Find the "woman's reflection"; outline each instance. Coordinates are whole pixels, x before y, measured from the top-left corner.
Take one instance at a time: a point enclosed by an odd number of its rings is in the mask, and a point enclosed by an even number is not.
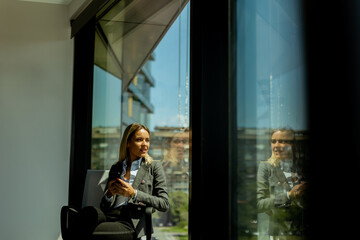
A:
[[[173,174],[174,172],[179,171],[183,173],[188,173],[188,162],[187,162],[189,142],[189,135],[188,131],[184,130],[186,131],[175,133],[169,140],[168,144],[168,148],[166,149],[163,161],[163,165],[165,172],[169,174]]]
[[[189,164],[188,160],[189,140],[189,133],[187,129],[183,129],[182,131],[176,132],[168,139],[165,145],[164,154],[162,163],[165,172],[171,205],[169,211],[163,214],[160,214],[160,221],[164,226],[187,224],[187,211],[183,210],[187,208],[188,203],[189,177]]]
[[[260,162],[258,169],[257,180],[257,206],[259,211],[267,214],[269,219],[267,228],[265,228],[269,239],[302,239],[304,228],[303,222],[304,204],[304,199],[306,184],[302,176],[298,157],[299,153],[297,152],[296,147],[294,131],[290,129],[279,129],[273,131],[271,135],[271,142],[272,156],[266,161]]]

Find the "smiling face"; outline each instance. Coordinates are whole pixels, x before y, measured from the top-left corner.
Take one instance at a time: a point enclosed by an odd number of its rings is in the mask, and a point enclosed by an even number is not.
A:
[[[292,133],[284,131],[278,131],[274,132],[271,138],[271,146],[273,154],[274,157],[281,160],[287,159],[291,159],[293,156],[292,148],[294,137]]]
[[[184,132],[185,133],[178,133],[171,139],[170,144],[170,151],[173,156],[178,159],[184,159],[186,152],[186,147],[188,147],[189,141],[188,142],[189,134]]]
[[[135,133],[127,144],[127,148],[129,153],[130,159],[130,161],[133,161],[142,157],[145,157],[149,149],[150,145],[150,139],[149,132],[144,129],[140,129]]]

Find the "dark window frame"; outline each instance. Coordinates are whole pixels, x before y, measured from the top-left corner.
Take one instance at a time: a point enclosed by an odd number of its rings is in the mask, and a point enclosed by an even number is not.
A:
[[[190,155],[192,172],[190,181],[191,185],[189,209],[189,234],[192,239],[237,239],[237,221],[236,198],[236,181],[236,140],[237,136],[236,123],[236,107],[236,101],[231,100],[236,98],[236,70],[234,50],[236,39],[231,33],[236,27],[234,19],[235,15],[235,1],[218,1],[214,4],[206,3],[206,11],[203,3],[199,1],[192,1],[191,5],[190,26],[190,74],[190,105],[191,151]],[[202,229],[207,226],[215,226],[212,228]],[[215,15],[217,21],[213,21]]]
[[[71,145],[70,158],[69,194],[68,201],[71,206],[81,207],[82,203],[82,198],[87,169],[89,169],[91,165],[91,141],[92,107],[94,59],[95,29],[95,18],[92,18],[86,23],[76,35],[74,39],[74,61],[73,84],[73,96],[72,119]]]

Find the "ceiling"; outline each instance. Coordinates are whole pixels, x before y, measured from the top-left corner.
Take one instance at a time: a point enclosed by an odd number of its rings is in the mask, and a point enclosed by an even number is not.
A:
[[[123,81],[123,91],[127,90],[130,83],[147,61],[159,43],[181,12],[189,0],[122,0],[108,10],[97,19],[95,46],[95,64]]]

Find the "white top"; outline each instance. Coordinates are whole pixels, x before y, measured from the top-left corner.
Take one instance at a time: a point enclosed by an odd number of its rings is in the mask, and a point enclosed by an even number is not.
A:
[[[141,157],[140,159],[133,161],[130,171],[130,180],[128,181],[124,179],[125,174],[126,174],[127,164],[127,160],[126,158],[123,162],[122,172],[120,176],[121,176],[121,179],[126,181],[129,182],[130,185],[132,185],[139,169],[142,159]],[[123,195],[116,194],[116,201],[114,205],[113,204],[113,208],[116,208],[127,204],[129,200],[129,197],[121,196]],[[112,201],[114,196],[108,198],[105,192],[105,197],[108,202]],[[135,200],[137,195],[137,190],[135,190]]]

